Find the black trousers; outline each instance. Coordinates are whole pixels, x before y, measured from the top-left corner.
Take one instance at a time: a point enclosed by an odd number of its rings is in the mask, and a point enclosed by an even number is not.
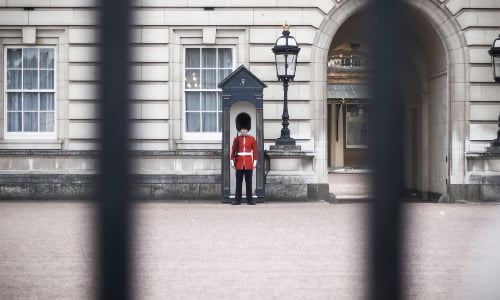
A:
[[[241,202],[242,196],[242,185],[243,177],[245,178],[246,188],[246,192],[247,202],[253,201],[252,200],[252,176],[253,170],[247,170],[243,169],[245,170],[236,170],[236,190],[235,199],[237,202]]]

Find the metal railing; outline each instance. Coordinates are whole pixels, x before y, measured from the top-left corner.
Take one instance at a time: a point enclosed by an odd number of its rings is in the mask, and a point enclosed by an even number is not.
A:
[[[100,94],[100,140],[99,171],[97,187],[98,256],[97,277],[98,286],[97,299],[131,299],[130,270],[131,261],[130,256],[131,235],[129,231],[132,222],[130,208],[132,197],[130,183],[128,151],[129,84],[129,40],[130,0],[102,0],[100,14],[100,39],[101,43],[100,60],[101,71]]]
[[[401,243],[402,223],[402,200],[404,188],[403,155],[403,142],[404,94],[403,89],[405,77],[403,68],[407,52],[405,39],[406,31],[404,27],[404,11],[401,0],[381,0],[372,2],[369,8],[371,17],[371,30],[373,57],[373,64],[371,84],[372,95],[376,104],[370,106],[370,115],[369,119],[371,131],[369,147],[369,155],[371,164],[374,171],[373,177],[374,199],[371,206],[370,221],[371,234],[370,249],[371,253],[370,296],[374,299],[400,299],[402,282]]]
[[[367,59],[363,57],[355,55],[347,56],[343,56],[340,55],[336,56],[332,56],[328,58],[328,69],[337,70],[341,71],[342,70],[357,70],[362,71],[368,69],[369,63]]]
[[[405,49],[402,9],[400,0],[374,0],[369,8],[371,12],[373,45],[373,96],[377,105],[371,105],[370,119],[372,131],[370,145],[370,155],[374,172],[374,201],[371,207],[371,250],[370,299],[401,299],[401,250],[403,177],[402,142],[403,103],[402,78]],[[130,252],[131,236],[129,230],[132,222],[130,210],[132,199],[127,155],[129,79],[129,39],[130,1],[116,0],[101,1],[100,15],[101,59],[101,137],[101,145],[97,195],[99,236],[98,243],[99,256],[97,269],[99,286],[97,295],[98,299],[131,299],[130,270]]]

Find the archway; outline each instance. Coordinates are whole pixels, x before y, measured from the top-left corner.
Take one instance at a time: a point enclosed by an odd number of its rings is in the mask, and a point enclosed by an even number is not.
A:
[[[367,126],[368,116],[368,107],[370,103],[368,89],[369,80],[370,48],[363,24],[367,18],[365,9],[357,12],[344,22],[335,35],[328,51],[327,74],[328,148],[328,166],[330,170],[346,169],[368,169],[367,161],[368,141],[368,130]]]
[[[408,64],[408,70],[409,80],[406,88],[405,111],[405,137],[406,186],[415,197],[420,193],[420,198],[427,199],[434,199],[446,193],[449,180],[448,166],[449,148],[449,85],[447,56],[443,43],[435,30],[423,14],[413,9],[409,9],[407,13],[410,31],[408,40],[411,51],[411,60]]]
[[[464,149],[464,136],[455,136],[451,141],[450,134],[454,126],[465,127],[464,123],[451,122],[456,119],[462,120],[464,116],[450,113],[450,107],[464,106],[456,96],[465,90],[465,78],[457,78],[460,73],[456,71],[464,61],[463,51],[460,45],[463,39],[453,21],[442,23],[447,17],[441,9],[433,4],[413,4],[413,1],[407,1],[411,59],[406,66],[410,80],[406,87],[405,106],[405,136],[406,187],[414,195],[426,199],[435,199],[446,192],[452,176],[459,181],[463,168],[459,151],[454,151],[454,158],[450,149]],[[370,80],[354,70],[357,66],[351,63],[349,76],[331,76],[331,68],[327,68],[327,85],[325,89],[325,103],[328,113],[325,124],[327,139],[327,164],[329,170],[348,167],[366,167],[366,163],[353,162],[348,144],[349,127],[348,114],[358,116],[365,105],[377,105],[370,102],[362,84]],[[331,11],[330,18],[323,25],[333,31],[327,47],[325,64],[332,64],[332,60],[337,59],[340,52],[350,50],[350,53],[343,52],[343,56],[355,57],[362,52],[368,66],[370,58],[369,48],[363,35],[366,17],[363,5],[352,1]],[[362,135],[363,126],[358,126],[358,134]],[[317,37],[325,39],[325,35]]]

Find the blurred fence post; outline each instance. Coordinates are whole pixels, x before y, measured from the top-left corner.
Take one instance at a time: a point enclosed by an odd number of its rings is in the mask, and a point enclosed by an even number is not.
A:
[[[128,155],[128,133],[129,65],[129,21],[130,17],[129,0],[103,0],[100,4],[99,16],[100,20],[100,28],[99,35],[101,44],[100,51],[100,99],[99,103],[100,121],[100,139],[99,174],[97,178],[97,216],[98,232],[97,299],[127,299],[131,298],[130,277],[130,244],[131,240],[129,232],[131,220],[130,216],[131,194]]]
[[[369,292],[370,298],[383,300],[390,299],[401,299],[401,293],[403,284],[401,259],[402,253],[401,234],[403,229],[402,206],[404,188],[403,155],[404,93],[405,79],[404,68],[407,56],[405,22],[403,5],[401,0],[372,0],[369,6],[371,23],[369,27],[373,54],[373,71],[371,79],[373,103],[370,107],[370,159],[373,170],[374,200],[371,207],[370,216],[370,234],[371,256]]]
[[[403,195],[403,129],[404,69],[406,50],[403,10],[401,0],[372,0],[370,6],[372,26],[372,46],[374,61],[374,70],[372,76],[372,87],[373,103],[370,107],[370,154],[371,164],[374,170],[374,201],[371,207],[370,221],[371,235],[371,271],[369,296],[374,299],[400,299],[402,286],[401,265],[402,199]],[[97,298],[102,299],[131,299],[130,272],[130,225],[132,221],[130,207],[132,202],[128,156],[129,56],[129,38],[130,0],[102,0],[100,7],[100,38],[101,42],[100,63],[101,70],[100,99],[100,112],[101,124],[100,129],[101,147],[99,159],[99,172],[97,185],[98,251],[98,285]]]

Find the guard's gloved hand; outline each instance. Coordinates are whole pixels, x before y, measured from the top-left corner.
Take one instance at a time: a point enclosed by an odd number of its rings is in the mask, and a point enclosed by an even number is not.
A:
[[[256,168],[257,164],[257,160],[256,159],[253,163],[253,168]]]
[[[233,167],[235,167],[234,162],[233,160],[230,160],[231,167],[235,168]]]

